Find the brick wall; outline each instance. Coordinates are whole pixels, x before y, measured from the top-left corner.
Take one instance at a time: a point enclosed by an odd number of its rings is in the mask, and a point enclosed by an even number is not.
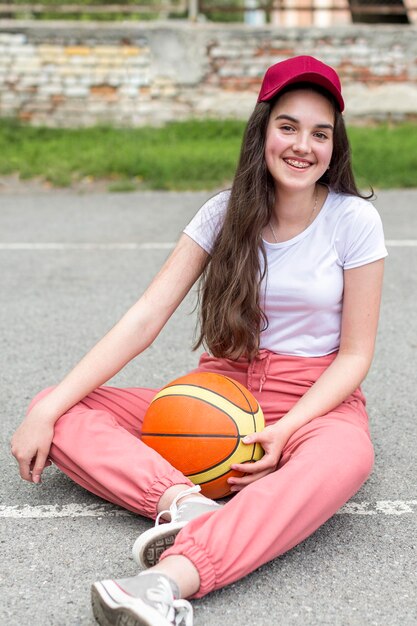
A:
[[[124,125],[160,124],[166,121],[198,117],[247,117],[253,107],[263,73],[270,64],[294,54],[311,54],[334,66],[341,75],[350,121],[417,119],[417,27],[407,26],[355,26],[301,29],[180,23],[140,23],[124,24],[3,22],[0,27],[0,115],[17,117],[36,125],[63,126],[84,126],[102,122]]]

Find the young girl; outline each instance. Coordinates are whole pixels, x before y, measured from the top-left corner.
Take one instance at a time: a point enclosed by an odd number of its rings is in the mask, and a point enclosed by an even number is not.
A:
[[[373,355],[379,310],[385,248],[381,222],[375,209],[357,190],[351,168],[350,152],[342,115],[344,106],[339,78],[333,69],[312,57],[300,56],[275,64],[266,72],[255,109],[248,123],[233,187],[208,201],[188,225],[169,259],[141,298],[56,388],[43,391],[34,399],[27,416],[13,437],[12,451],[19,463],[22,479],[38,483],[49,460],[86,489],[129,510],[157,519],[157,525],[138,537],[132,553],[145,570],[135,577],[94,583],[92,590],[94,615],[100,624],[149,625],[192,624],[191,603],[181,598],[200,597],[238,579],[301,542],[327,520],[360,488],[372,469],[373,457],[364,398],[359,386],[368,372]],[[259,442],[266,453],[257,463],[235,466],[242,476],[228,479],[234,495],[223,507],[202,496],[189,480],[139,440],[143,415],[156,390],[100,387],[152,342],[199,277],[201,281],[201,331],[196,347],[204,344],[210,352],[202,355],[197,371],[222,373],[249,387],[262,407],[267,424],[264,431],[246,437],[246,443]]]

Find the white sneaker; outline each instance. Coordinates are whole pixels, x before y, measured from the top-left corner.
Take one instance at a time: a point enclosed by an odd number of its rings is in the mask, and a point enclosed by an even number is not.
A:
[[[143,568],[148,568],[154,566],[159,560],[163,552],[174,544],[176,536],[183,527],[191,520],[205,513],[221,508],[221,505],[210,499],[196,498],[189,498],[177,507],[177,502],[185,496],[198,492],[202,489],[198,485],[189,489],[180,492],[173,501],[169,510],[160,512],[156,518],[155,527],[148,530],[141,534],[134,543],[132,550],[132,555],[136,563]],[[169,514],[171,518],[169,523],[164,524],[160,524],[160,517],[165,514]]]
[[[145,572],[133,577],[117,580],[106,580],[94,583],[91,592],[92,605],[94,616],[100,626],[181,626],[193,626],[193,612],[191,604],[187,600],[178,599],[179,591],[176,583],[166,576],[156,572]]]

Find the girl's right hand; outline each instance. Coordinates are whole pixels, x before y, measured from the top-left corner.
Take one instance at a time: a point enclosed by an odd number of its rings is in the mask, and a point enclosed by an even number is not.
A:
[[[32,410],[18,428],[14,434],[11,441],[11,451],[18,463],[21,478],[30,482],[37,484],[41,482],[42,473],[45,467],[52,465],[48,457],[54,433],[54,423],[49,420],[45,420],[38,416]]]

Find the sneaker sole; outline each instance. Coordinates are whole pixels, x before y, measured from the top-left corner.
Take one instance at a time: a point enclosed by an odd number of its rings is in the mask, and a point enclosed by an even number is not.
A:
[[[134,543],[132,550],[132,556],[137,564],[146,569],[152,567],[158,563],[163,552],[174,545],[176,537],[180,531],[188,522],[187,521],[174,524],[169,522],[165,531],[164,525],[158,526],[150,529],[141,534]]]
[[[91,599],[93,614],[96,620],[100,626],[165,626],[168,622],[163,618],[158,619],[155,615],[154,610],[152,616],[138,616],[136,612],[127,606],[122,606],[102,583],[95,583],[91,588]],[[143,611],[148,613],[148,608]],[[112,590],[117,593],[117,589]]]

